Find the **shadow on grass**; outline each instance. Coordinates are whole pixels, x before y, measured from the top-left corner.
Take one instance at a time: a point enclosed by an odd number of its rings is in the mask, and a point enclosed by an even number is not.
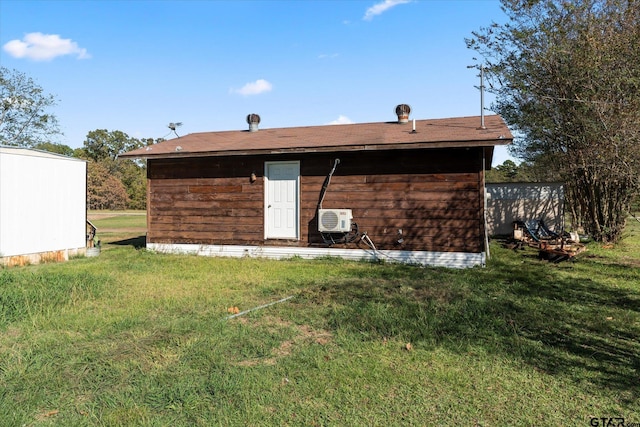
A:
[[[560,274],[556,265],[517,258],[517,262],[503,263],[495,262],[489,268],[463,271],[451,271],[443,269],[398,269],[396,277],[368,277],[339,279],[336,283],[311,287],[305,297],[327,306],[329,327],[357,334],[367,341],[395,337],[425,348],[441,346],[457,352],[470,352],[479,347],[490,353],[498,354],[530,365],[539,371],[564,377],[588,389],[605,388],[620,392],[620,399],[628,404],[638,398],[638,377],[640,370],[640,290],[611,286],[604,279],[612,274],[628,277],[626,265],[614,266],[612,271],[601,271],[596,263],[582,272],[575,271],[569,266],[565,274]],[[636,281],[637,272],[630,277]]]
[[[144,235],[135,237],[107,243],[110,245],[125,246],[132,246],[137,250],[146,248],[146,235]]]
[[[572,375],[577,382],[585,380],[601,387],[626,390],[638,394],[637,382],[640,365],[640,346],[637,340],[640,332],[638,320],[640,316],[640,293],[606,286],[596,280],[588,278],[562,280],[522,281],[508,285],[507,294],[504,299],[486,308],[496,313],[503,312],[512,326],[518,356],[528,363],[546,372]]]

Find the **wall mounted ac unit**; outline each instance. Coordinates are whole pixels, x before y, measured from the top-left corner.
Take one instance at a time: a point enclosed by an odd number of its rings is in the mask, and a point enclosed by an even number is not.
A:
[[[318,230],[321,232],[347,232],[351,231],[352,209],[318,209]]]

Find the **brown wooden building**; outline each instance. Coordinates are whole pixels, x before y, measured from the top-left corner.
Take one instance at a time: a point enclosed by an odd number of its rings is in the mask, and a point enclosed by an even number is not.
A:
[[[353,259],[376,259],[455,267],[482,266],[485,262],[485,200],[484,171],[490,168],[494,146],[509,144],[513,136],[500,116],[485,116],[483,129],[480,117],[408,121],[406,116],[392,122],[266,129],[258,129],[259,116],[249,114],[250,130],[194,133],[120,155],[126,158],[146,158],[148,162],[148,223],[147,248],[151,250],[225,256],[301,257],[338,256]]]

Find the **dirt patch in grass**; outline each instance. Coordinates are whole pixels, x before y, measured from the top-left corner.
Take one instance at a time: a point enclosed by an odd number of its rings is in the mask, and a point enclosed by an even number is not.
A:
[[[284,340],[270,352],[270,357],[244,360],[237,362],[236,365],[241,366],[257,366],[261,365],[272,366],[276,364],[280,359],[290,356],[298,347],[311,344],[328,345],[333,339],[333,334],[329,331],[320,329],[316,329],[308,325],[295,325],[290,321],[277,317],[268,316],[266,317],[257,319],[241,318],[238,320],[245,325],[254,325],[257,327],[261,326],[274,331],[291,328],[295,333],[291,339]]]
[[[414,298],[418,301],[424,301],[433,300],[439,303],[444,304],[449,303],[454,300],[460,297],[460,293],[446,285],[442,285],[438,286],[426,286],[417,288],[412,291]]]
[[[19,328],[14,326],[10,326],[4,331],[4,335],[7,337],[13,338],[17,338],[21,336],[23,331]]]
[[[630,257],[620,257],[619,261],[622,265],[626,265],[630,267],[640,268],[640,259],[638,259]]]
[[[137,233],[146,232],[146,228],[144,227],[132,227],[128,228],[100,228],[100,232],[103,233]]]
[[[87,215],[89,220],[98,219],[103,219],[120,216],[142,216],[146,215],[146,211],[142,210],[138,211],[89,211]]]
[[[594,254],[590,254],[586,256],[585,255],[584,259],[595,261],[601,264],[606,265],[617,265],[635,268],[640,268],[640,259],[632,257],[626,256],[620,256],[615,258],[611,258],[600,255]]]

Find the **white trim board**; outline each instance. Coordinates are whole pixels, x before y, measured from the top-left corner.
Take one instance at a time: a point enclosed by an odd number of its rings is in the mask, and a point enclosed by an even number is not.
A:
[[[275,246],[210,245],[190,244],[176,244],[147,243],[147,250],[163,253],[190,254],[204,256],[239,257],[253,257],[273,259],[283,259],[298,256],[305,259],[313,259],[321,257],[338,257],[350,260],[360,260],[393,262],[452,268],[467,268],[486,265],[486,253],[440,252],[388,250],[356,249],[322,248]]]

